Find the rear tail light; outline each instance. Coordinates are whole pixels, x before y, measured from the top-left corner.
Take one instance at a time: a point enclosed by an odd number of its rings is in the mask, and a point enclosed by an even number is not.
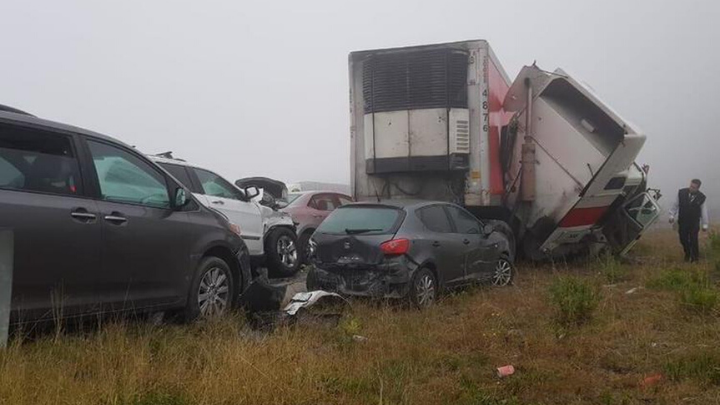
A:
[[[381,251],[386,255],[400,255],[405,254],[409,251],[410,241],[407,239],[395,239],[393,240],[387,241],[381,244],[380,247]]]

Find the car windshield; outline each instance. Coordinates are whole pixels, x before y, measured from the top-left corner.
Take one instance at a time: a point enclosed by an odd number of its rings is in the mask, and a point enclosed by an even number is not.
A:
[[[385,207],[376,207],[350,206],[337,209],[323,222],[317,230],[318,233],[333,234],[388,234],[394,231],[402,213],[402,211],[395,208]]]

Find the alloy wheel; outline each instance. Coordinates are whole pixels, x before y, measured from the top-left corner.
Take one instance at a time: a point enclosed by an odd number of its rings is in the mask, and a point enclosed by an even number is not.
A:
[[[435,284],[432,276],[428,274],[423,274],[416,282],[416,286],[417,304],[421,307],[425,307],[429,306],[433,304],[435,299]]]
[[[197,299],[200,312],[203,317],[210,317],[220,315],[224,313],[228,307],[230,286],[228,278],[223,271],[217,267],[212,267],[203,277],[199,286]]]
[[[297,247],[295,243],[290,237],[286,236],[281,236],[277,242],[277,253],[281,262],[288,267],[294,267],[297,261],[298,254]]]
[[[493,276],[493,284],[497,286],[507,286],[510,282],[512,278],[512,264],[508,260],[504,259],[500,259],[497,263],[495,268],[495,272]]]

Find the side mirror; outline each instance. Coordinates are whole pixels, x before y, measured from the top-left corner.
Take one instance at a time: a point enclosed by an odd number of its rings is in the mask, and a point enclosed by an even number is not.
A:
[[[181,187],[178,187],[175,191],[174,204],[175,208],[181,208],[187,205],[190,201],[190,200],[187,196],[185,189]]]
[[[245,197],[249,200],[251,200],[256,197],[260,194],[260,192],[257,187],[253,186],[250,186],[245,188]]]
[[[483,228],[483,233],[486,237],[494,232],[494,228],[492,225],[488,224],[485,224]]]
[[[286,201],[278,200],[277,199],[275,206],[276,204],[277,209],[281,209],[285,208],[289,205]]]

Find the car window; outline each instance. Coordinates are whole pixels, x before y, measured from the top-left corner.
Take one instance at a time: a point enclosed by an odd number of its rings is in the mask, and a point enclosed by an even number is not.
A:
[[[71,139],[67,136],[8,126],[0,126],[0,188],[23,190],[65,195],[77,195],[82,193],[79,166],[73,150]]]
[[[332,211],[336,209],[338,204],[331,195],[323,194],[315,196],[312,200],[311,206],[321,211]]]
[[[173,164],[163,163],[158,164],[167,171],[174,177],[183,185],[188,188],[192,188],[192,182],[187,171],[185,166]]]
[[[136,204],[159,208],[170,208],[170,201],[165,177],[148,163],[136,156],[120,148],[95,141],[88,141],[92,157],[98,178],[102,199],[109,201]]]
[[[230,183],[214,173],[201,169],[193,168],[198,177],[205,195],[224,198],[235,199],[242,199],[241,193]]]
[[[394,208],[354,206],[336,210],[325,219],[318,228],[317,232],[328,234],[361,234],[365,235],[374,234],[384,234],[393,233],[398,226],[401,219],[404,218],[402,211]]]
[[[448,206],[447,208],[450,214],[451,219],[455,225],[456,231],[461,234],[480,234],[481,226],[478,220],[474,217],[465,211],[459,208],[451,206]]]
[[[452,233],[452,228],[446,213],[442,206],[438,205],[432,206],[423,208],[418,211],[418,216],[425,226],[431,231],[441,233]]]
[[[347,205],[353,203],[352,199],[350,199],[344,196],[340,195],[338,198],[341,206]]]

